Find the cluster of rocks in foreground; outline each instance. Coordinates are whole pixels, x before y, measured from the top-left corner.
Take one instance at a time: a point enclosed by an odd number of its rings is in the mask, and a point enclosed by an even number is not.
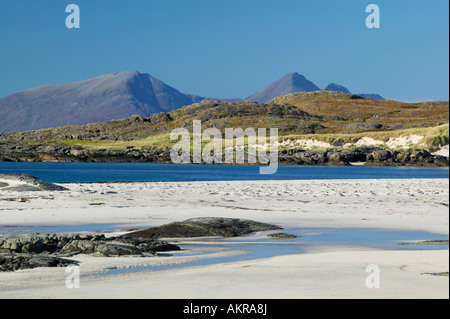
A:
[[[161,251],[167,251],[180,250],[180,247],[164,241],[127,236],[107,238],[103,235],[79,235],[81,234],[67,235],[47,234],[45,235],[11,235],[13,236],[0,235],[0,271],[10,271],[40,267],[62,267],[72,264],[78,264],[74,261],[65,258],[80,254],[88,254],[100,257],[140,255],[140,256],[153,255]]]
[[[0,235],[0,271],[11,271],[41,267],[63,267],[73,264],[78,264],[77,262],[66,258],[79,254],[88,254],[100,257],[137,255],[142,256],[154,255],[161,251],[174,251],[182,249],[178,246],[159,239],[162,238],[185,238],[215,236],[226,237],[235,237],[260,231],[278,230],[282,228],[277,226],[244,219],[238,219],[214,217],[192,218],[185,221],[171,223],[157,227],[150,228],[128,233],[121,236],[108,238],[103,235],[82,235],[78,234],[66,235],[49,234],[45,235]]]
[[[27,162],[139,162],[172,163],[169,148],[144,147],[140,149],[132,148],[124,150],[89,149],[84,149],[80,146],[46,145],[35,144],[27,145],[10,144],[6,142],[0,142],[0,161]],[[435,155],[423,149],[418,149],[410,151],[398,150],[391,150],[375,147],[358,148],[337,150],[332,149],[323,151],[317,150],[287,149],[279,152],[278,157],[280,165],[349,165],[354,162],[364,162],[368,165],[379,166],[449,166],[449,157]]]

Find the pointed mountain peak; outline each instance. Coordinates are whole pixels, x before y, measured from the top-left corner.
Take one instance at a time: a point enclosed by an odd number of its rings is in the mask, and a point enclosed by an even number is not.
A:
[[[305,76],[302,75],[296,72],[292,73],[289,74],[285,76],[287,77],[291,77],[293,79],[305,79]]]
[[[135,70],[128,70],[130,71],[125,71],[117,73],[113,73],[113,75],[117,75],[121,76],[119,75],[128,76],[136,76],[141,74],[141,73]]]
[[[287,75],[277,81],[273,83],[263,90],[252,95],[246,98],[246,100],[251,101],[262,103],[266,103],[270,101],[279,96],[297,92],[304,92],[319,91],[320,88],[300,74],[295,72]]]
[[[116,80],[124,80],[136,77],[142,74],[137,71],[131,70],[129,71],[125,71],[116,73],[112,73],[100,76],[97,78],[110,78]]]
[[[285,80],[298,81],[302,81],[306,80],[306,77],[296,72],[292,73],[290,73],[286,75],[277,81]]]

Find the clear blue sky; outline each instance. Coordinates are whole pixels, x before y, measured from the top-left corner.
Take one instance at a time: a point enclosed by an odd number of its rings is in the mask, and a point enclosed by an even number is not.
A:
[[[355,93],[378,93],[386,98],[407,101],[449,100],[449,0],[443,0],[269,0],[42,0],[0,0],[0,98],[17,91],[48,84],[74,82],[109,73],[131,70],[148,73],[183,92],[218,98],[243,98],[262,89],[272,82],[291,72],[298,72],[322,88],[331,82],[342,84]],[[368,29],[365,24],[367,4],[378,4],[381,10],[381,29]],[[81,12],[81,29],[67,29],[65,7],[72,3],[79,5]]]

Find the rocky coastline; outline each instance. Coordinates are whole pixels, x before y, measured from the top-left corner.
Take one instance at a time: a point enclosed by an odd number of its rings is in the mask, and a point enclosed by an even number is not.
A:
[[[432,154],[425,149],[403,150],[392,150],[376,147],[364,147],[364,148],[317,150],[287,149],[278,153],[278,165],[350,165],[354,163],[363,163],[368,166],[416,166],[449,167],[449,158],[444,156]],[[124,150],[90,149],[84,149],[77,145],[71,146],[55,145],[51,146],[38,144],[28,145],[20,145],[0,142],[0,162],[136,162],[159,163],[172,163],[169,148],[162,148],[144,147],[140,149],[131,148]]]

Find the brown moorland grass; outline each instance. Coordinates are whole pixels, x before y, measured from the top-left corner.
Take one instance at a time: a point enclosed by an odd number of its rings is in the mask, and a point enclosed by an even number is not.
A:
[[[201,120],[203,129],[214,127],[224,132],[225,128],[267,128],[276,127],[279,131],[280,141],[291,139],[312,139],[327,142],[331,144],[354,143],[363,137],[370,137],[376,140],[385,141],[399,136],[416,135],[424,136],[420,144],[433,151],[448,143],[449,102],[439,101],[416,103],[405,103],[393,101],[377,101],[360,98],[351,94],[328,91],[316,91],[318,92],[295,93],[280,97],[267,104],[260,104],[252,102],[233,102],[205,101],[184,107],[169,113],[161,113],[148,118],[134,116],[126,119],[95,123],[79,126],[71,126],[43,129],[35,131],[4,134],[0,136],[0,142],[4,141],[16,144],[49,144],[78,145],[85,148],[117,149],[151,147],[170,147],[177,141],[170,141],[170,132],[176,128],[187,128],[192,134],[192,121]]]

